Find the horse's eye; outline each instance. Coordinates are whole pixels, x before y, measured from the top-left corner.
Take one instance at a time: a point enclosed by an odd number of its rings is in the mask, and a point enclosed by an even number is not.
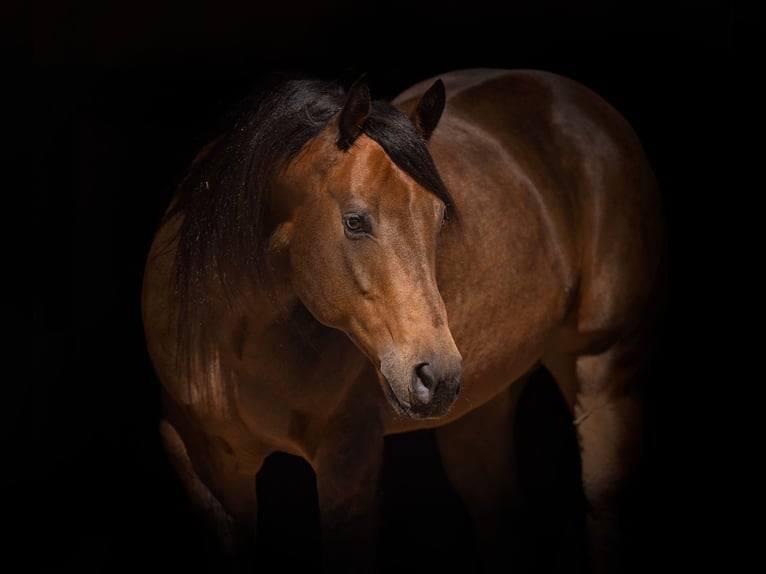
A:
[[[356,216],[350,216],[345,219],[346,226],[349,231],[360,231],[362,228],[362,221],[360,217]]]
[[[343,217],[344,228],[347,235],[352,236],[357,236],[365,234],[369,231],[367,223],[363,215],[356,214],[348,214]]]

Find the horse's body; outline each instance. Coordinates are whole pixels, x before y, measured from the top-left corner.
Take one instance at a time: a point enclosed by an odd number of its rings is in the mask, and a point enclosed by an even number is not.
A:
[[[373,559],[377,490],[385,435],[433,427],[445,471],[469,510],[488,566],[497,562],[506,542],[495,539],[502,512],[513,505],[515,471],[511,422],[520,381],[541,364],[551,372],[571,409],[581,451],[583,486],[589,504],[594,568],[614,572],[619,555],[617,499],[637,463],[641,441],[640,378],[650,350],[664,256],[660,195],[641,146],[628,124],[600,98],[571,80],[536,71],[462,70],[417,84],[392,101],[411,121],[388,104],[370,102],[366,86],[359,81],[340,97],[333,92],[307,97],[302,113],[322,126],[296,139],[298,148],[269,159],[279,167],[266,171],[258,162],[258,132],[270,121],[288,122],[262,102],[253,122],[246,119],[199,157],[157,233],[146,267],[143,301],[148,348],[164,389],[162,437],[189,495],[231,547],[252,534],[257,513],[255,477],[269,453],[281,451],[303,457],[315,471],[327,562],[357,564]],[[280,101],[299,101],[300,82],[288,82]],[[400,127],[403,142],[415,147],[396,158]],[[319,100],[334,103],[315,111]]]

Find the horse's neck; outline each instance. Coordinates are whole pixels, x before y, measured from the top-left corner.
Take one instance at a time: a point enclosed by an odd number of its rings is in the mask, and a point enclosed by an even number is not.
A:
[[[244,310],[241,319],[241,324],[237,333],[243,356],[248,357],[248,353],[260,356],[266,354],[270,357],[276,357],[285,354],[294,358],[310,359],[319,356],[335,334],[332,330],[318,323],[298,300],[287,301],[269,296],[267,302],[262,302]],[[270,361],[260,361],[262,366]]]

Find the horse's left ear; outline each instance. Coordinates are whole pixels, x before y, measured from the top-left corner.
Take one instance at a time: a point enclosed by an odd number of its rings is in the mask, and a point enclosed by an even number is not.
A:
[[[340,112],[338,120],[338,128],[339,132],[337,144],[340,149],[345,151],[352,145],[362,132],[364,124],[369,116],[371,105],[370,93],[366,75],[362,75],[351,86],[348,91],[344,105]]]
[[[430,138],[440,119],[444,109],[446,96],[444,83],[441,79],[437,79],[427,91],[423,95],[418,102],[410,115],[411,120],[426,141]]]

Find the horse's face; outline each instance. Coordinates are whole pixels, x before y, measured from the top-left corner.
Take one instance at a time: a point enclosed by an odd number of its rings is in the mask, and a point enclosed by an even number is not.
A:
[[[306,147],[283,177],[282,193],[292,206],[278,233],[288,252],[293,289],[302,302],[320,322],[343,331],[378,366],[384,391],[396,413],[414,418],[435,418],[447,413],[460,389],[462,360],[449,329],[445,306],[437,287],[435,265],[446,206],[397,167],[378,144],[366,136],[359,137],[346,153],[338,150],[332,129]]]

